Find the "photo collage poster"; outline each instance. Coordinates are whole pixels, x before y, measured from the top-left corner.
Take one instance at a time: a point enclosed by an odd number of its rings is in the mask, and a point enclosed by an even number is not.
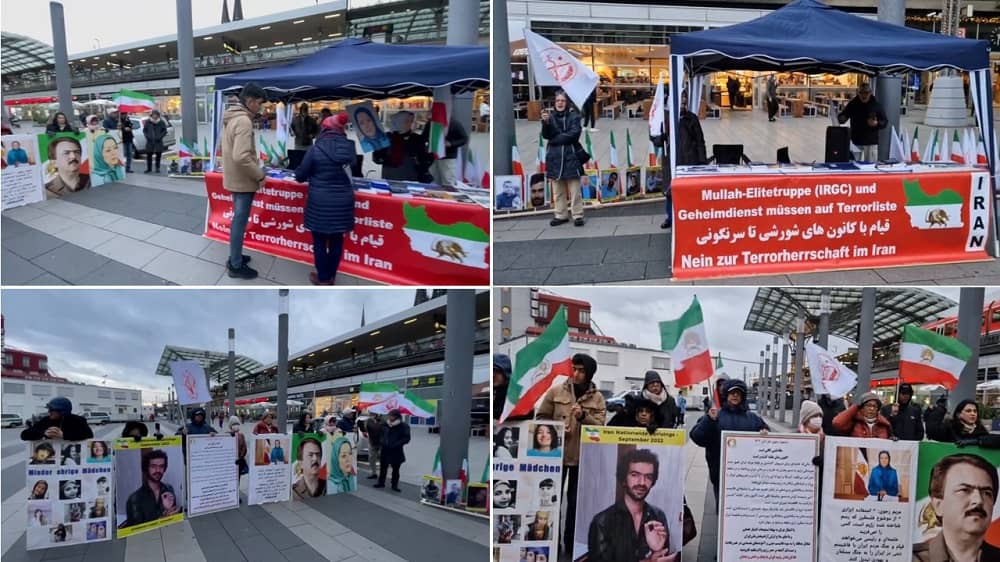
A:
[[[214,435],[188,435],[187,440],[187,457],[189,502],[188,515],[195,516],[239,507],[239,481],[238,466],[235,461],[237,457],[237,437],[229,434],[218,434]]]
[[[823,488],[820,537],[820,562],[835,562],[848,559],[860,562],[908,562],[913,559],[911,533],[914,501],[917,482],[918,442],[826,436],[825,441],[823,471]]]
[[[117,538],[123,538],[184,521],[187,497],[185,488],[186,472],[181,436],[171,436],[160,439],[147,437],[139,441],[131,439],[115,439],[114,444],[115,507]]]
[[[761,552],[761,544],[767,544],[767,555],[775,559],[807,562],[816,560],[816,535],[818,524],[818,472],[811,460],[819,454],[819,440],[815,435],[795,434],[767,434],[723,431],[720,473],[720,513],[717,558],[720,562],[736,562],[755,559]]]
[[[492,498],[494,558],[502,562],[519,562],[528,558],[537,559],[542,556],[547,560],[555,560],[558,551],[559,523],[561,501],[564,428],[562,422],[540,421],[502,423],[494,436]]]
[[[288,435],[282,434],[262,434],[250,436],[248,440],[248,463],[249,467],[248,482],[248,504],[253,505],[267,503],[288,501],[290,498],[292,466],[290,460],[292,452]]]
[[[683,544],[684,449],[686,434],[684,430],[659,429],[652,434],[645,428],[582,426],[576,520],[572,559],[623,560],[638,550],[652,551],[654,558],[674,562],[679,559]],[[643,533],[639,538],[614,532],[615,522],[626,505],[627,498],[643,503],[644,512],[650,514]]]
[[[103,541],[113,539],[111,495],[113,483],[112,455],[109,440],[91,440],[75,442],[56,440],[45,440],[27,443],[26,483],[29,491],[26,504],[27,524],[25,537],[27,551]]]

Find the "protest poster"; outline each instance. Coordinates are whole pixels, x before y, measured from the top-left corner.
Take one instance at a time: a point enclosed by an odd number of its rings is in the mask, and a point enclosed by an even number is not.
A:
[[[36,135],[5,135],[0,140],[2,151],[0,155],[0,180],[2,180],[2,210],[13,208],[37,202],[44,200],[44,192],[41,173],[42,168],[38,150],[38,141]]]
[[[51,135],[45,134],[37,136],[38,152],[42,169],[42,179],[45,199],[58,198],[71,193],[91,188],[90,165],[89,157],[91,150],[91,144],[83,133],[59,133]]]
[[[825,441],[823,487],[820,538],[820,562],[838,562],[846,559],[861,562],[908,562],[912,559],[910,531],[912,524],[918,450],[916,442],[826,436]]]
[[[423,479],[423,483],[421,487],[421,501],[425,503],[429,503],[437,505],[441,505],[443,501],[443,497],[442,478],[432,475],[424,475]]]
[[[495,434],[495,447],[493,459],[492,506],[490,510],[494,515],[494,544],[499,545],[498,555],[502,560],[518,562],[527,558],[555,560],[558,550],[560,500],[562,484],[562,446],[564,427],[560,422],[546,422],[526,421],[503,423]]]
[[[189,495],[188,508],[189,516],[195,516],[239,507],[239,484],[237,459],[237,436],[219,433],[218,435],[188,435],[187,440],[187,487]]]
[[[289,438],[283,434],[253,435],[249,442],[249,459],[248,504],[253,505],[274,502],[288,501],[290,499],[291,473]]]
[[[549,204],[549,190],[546,189],[546,178],[544,173],[534,173],[527,177],[528,192],[528,201],[533,209],[543,208]]]
[[[622,197],[621,188],[621,181],[619,177],[620,173],[616,168],[599,170],[600,180],[599,198],[601,202],[609,202],[618,200]]]
[[[377,113],[370,101],[357,104],[348,105],[346,109],[350,116],[353,127],[361,145],[362,151],[366,153],[390,147],[389,139],[383,128]]]
[[[93,152],[90,156],[91,164],[91,184],[95,187],[125,180],[125,160],[119,131],[109,131],[95,136],[91,144]]]
[[[598,200],[598,187],[600,183],[600,178],[597,170],[586,170],[580,179],[581,200],[589,202],[593,202]]]
[[[1000,560],[1000,510],[997,499],[1000,464],[1000,450],[969,446],[961,448],[953,444],[920,442],[917,464],[916,489],[913,504],[914,521],[912,527],[912,560],[924,562],[945,562],[951,559],[947,551],[965,553],[982,562]]]
[[[325,434],[317,433],[297,433],[292,436],[292,448],[294,452],[292,468],[292,477],[291,494],[294,500],[303,500],[312,497],[318,497],[327,495],[327,485],[329,449]]]
[[[170,368],[177,394],[179,404],[184,405],[208,403],[212,401],[208,386],[207,379],[203,367],[196,361],[171,361]]]
[[[524,198],[523,195],[523,176],[511,175],[509,176],[496,176],[494,181],[495,197],[495,210],[522,210]]]
[[[457,507],[462,503],[463,497],[463,480],[445,480],[445,492],[444,505],[448,507]]]
[[[114,443],[115,510],[118,539],[156,529],[183,521],[185,509],[185,461],[182,449],[182,439],[179,435],[159,439],[148,437],[138,441],[131,439],[116,439]]]
[[[664,190],[664,179],[661,170],[663,169],[659,166],[650,166],[645,168],[645,182],[644,193],[649,194],[662,193]]]
[[[818,472],[811,460],[819,454],[819,440],[815,435],[793,434],[767,434],[723,431],[720,473],[720,516],[717,560],[724,562],[777,560],[816,561]]]
[[[26,506],[27,522],[25,537],[27,550],[49,548],[110,540],[112,536],[110,499],[112,472],[110,447],[107,441],[93,440],[77,442],[48,440],[27,443],[26,483],[29,490]]]
[[[485,513],[488,509],[489,484],[484,482],[479,483],[470,483],[468,486],[468,497],[466,507],[468,511],[480,513]]]
[[[653,553],[653,557],[664,562],[678,562],[682,545],[684,474],[683,448],[686,438],[684,430],[660,429],[651,434],[646,428],[583,426],[580,452],[576,523],[572,559],[577,560],[584,556],[592,562],[609,562],[628,559],[637,550],[644,549]],[[612,531],[621,511],[637,502],[648,515],[644,534],[627,536]],[[654,536],[651,542],[645,537]]]
[[[631,199],[643,196],[643,188],[641,178],[641,167],[635,166],[626,169],[625,182],[625,196]]]
[[[327,480],[327,494],[332,495],[342,493],[353,492],[357,490],[357,452],[354,442],[348,437],[340,435],[334,439],[330,448],[329,476]]]

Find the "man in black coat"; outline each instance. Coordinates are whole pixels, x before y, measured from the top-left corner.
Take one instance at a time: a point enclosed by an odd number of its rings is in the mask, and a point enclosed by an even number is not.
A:
[[[385,488],[385,481],[389,467],[392,467],[391,484],[391,490],[401,492],[399,485],[399,473],[400,467],[405,461],[404,446],[411,441],[410,426],[403,421],[399,409],[393,409],[388,414],[386,427],[382,437],[381,463],[378,481],[374,488]]]
[[[678,148],[677,153],[677,166],[707,164],[705,140],[698,116],[689,110],[687,92],[682,92],[677,135]],[[661,228],[666,229],[672,227],[672,196],[669,189],[670,181],[670,162],[669,129],[665,129],[663,134],[650,137],[651,142],[656,146],[662,148],[661,171],[664,175],[665,219],[661,224]],[[670,116],[668,111],[665,117],[665,126],[669,128]]]
[[[857,94],[838,115],[838,121],[842,124],[850,120],[851,139],[852,143],[862,150],[862,160],[872,162],[877,160],[879,130],[885,128],[888,123],[886,115],[882,107],[874,97],[868,84],[861,84]]]
[[[81,416],[72,414],[72,404],[70,400],[64,397],[54,397],[47,403],[48,417],[42,419],[23,430],[20,437],[24,441],[35,441],[45,439],[76,441],[92,439],[94,435],[86,419]]]
[[[905,383],[900,385],[896,404],[883,406],[881,413],[891,423],[893,430],[893,435],[902,440],[922,441],[925,433],[922,416],[922,410],[919,405],[912,401],[913,389],[911,385]]]

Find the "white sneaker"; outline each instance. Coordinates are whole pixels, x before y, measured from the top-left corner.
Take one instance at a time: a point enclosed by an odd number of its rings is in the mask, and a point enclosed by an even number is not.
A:
[[[595,128],[590,128],[589,131],[593,133],[594,132],[599,132],[599,129]]]

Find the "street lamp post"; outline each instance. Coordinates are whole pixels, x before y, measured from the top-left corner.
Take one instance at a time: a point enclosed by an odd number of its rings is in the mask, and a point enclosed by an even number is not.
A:
[[[235,329],[229,327],[228,334],[228,380],[227,391],[228,415],[232,415],[235,410]]]
[[[279,289],[279,321],[278,344],[277,400],[277,422],[280,433],[287,433],[287,397],[288,375],[288,341],[289,321],[288,302],[289,289]]]

